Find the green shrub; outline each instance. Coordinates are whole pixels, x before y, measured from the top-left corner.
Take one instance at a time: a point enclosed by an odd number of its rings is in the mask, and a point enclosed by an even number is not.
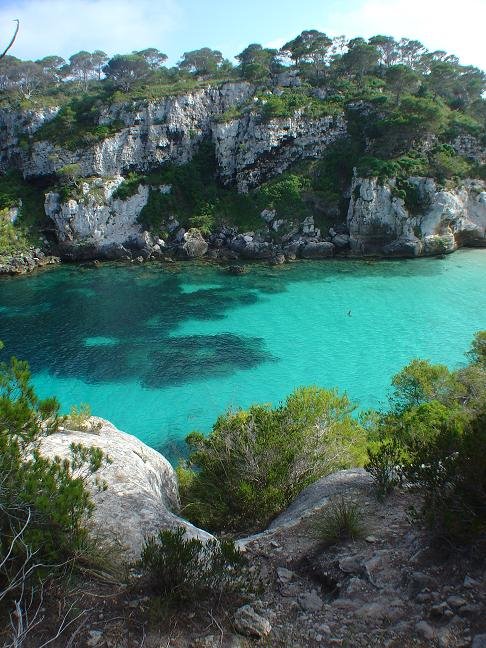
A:
[[[466,354],[470,360],[473,364],[482,366],[486,368],[486,331],[480,331],[475,334],[471,347],[467,354]]]
[[[39,244],[39,227],[43,225],[47,218],[44,211],[44,193],[47,188],[46,179],[25,181],[20,174],[14,170],[4,175],[0,175],[0,254],[7,254],[24,250],[30,246]],[[8,218],[7,211],[12,207],[19,207],[19,216],[13,225]]]
[[[197,214],[195,214],[189,218],[189,224],[191,228],[196,228],[204,235],[210,234],[216,223],[216,219],[215,215],[216,209],[216,205],[209,202],[201,206]]]
[[[86,403],[83,403],[78,406],[73,405],[68,416],[65,418],[65,425],[68,429],[76,431],[87,431],[91,429],[90,420],[92,414],[90,405]]]
[[[125,125],[121,122],[117,121],[104,125],[98,123],[102,109],[108,97],[103,91],[98,94],[94,94],[71,98],[61,108],[56,116],[51,120],[43,124],[33,135],[33,141],[40,141],[47,140],[57,145],[73,150],[90,146],[120,131]]]
[[[302,192],[309,187],[310,184],[308,179],[302,176],[294,174],[284,174],[284,175],[261,186],[257,195],[260,200],[262,208],[267,208],[276,209],[279,217],[295,218],[304,217],[311,213],[305,204],[302,197]]]
[[[473,165],[463,157],[456,154],[453,148],[448,145],[441,145],[435,149],[431,158],[431,167],[433,176],[438,178],[439,182],[443,182],[448,179],[455,178],[463,178],[473,174]]]
[[[310,387],[298,389],[289,396],[284,404],[274,408],[264,405],[255,405],[246,410],[230,412],[218,418],[209,437],[194,432],[187,439],[190,451],[188,463],[179,469],[182,500],[185,514],[196,524],[213,529],[252,529],[261,527],[288,505],[303,488],[317,479],[338,469],[362,464],[364,459],[364,432],[351,415],[354,407],[345,395],[341,396],[336,391]]]
[[[139,185],[145,183],[145,178],[143,175],[133,172],[129,172],[121,184],[117,188],[113,194],[113,198],[116,199],[125,200],[136,194],[138,191]]]
[[[483,409],[475,418],[464,426],[453,425],[450,421],[445,421],[437,431],[433,442],[416,454],[413,461],[407,466],[407,480],[423,495],[423,503],[419,518],[424,520],[435,537],[456,544],[462,544],[470,542],[486,533],[486,409]]]
[[[434,537],[457,543],[469,542],[486,532],[486,368],[483,351],[485,335],[483,331],[476,334],[468,356],[472,361],[471,365],[452,372],[442,365],[432,365],[425,361],[414,360],[393,379],[394,392],[391,397],[390,410],[381,413],[373,419],[370,429],[367,470],[373,475],[379,495],[383,497],[404,479],[422,498],[422,505],[417,519],[425,521]]]
[[[140,560],[137,565],[151,591],[169,604],[178,604],[205,599],[216,599],[225,593],[245,589],[246,580],[243,574],[244,558],[232,541],[226,540],[212,540],[204,542],[196,538],[186,538],[186,531],[182,526],[174,530],[160,530],[158,535],[147,538],[143,547]]]
[[[0,256],[4,254],[10,254],[21,251],[26,250],[32,242],[23,228],[16,226],[10,221],[8,209],[0,209]]]
[[[401,484],[403,477],[401,469],[401,465],[403,459],[401,450],[395,439],[385,439],[383,442],[371,445],[367,448],[368,458],[365,468],[373,478],[377,497],[379,500],[383,500]]]
[[[71,444],[69,459],[45,458],[40,452],[39,447],[43,437],[56,432],[62,419],[58,416],[59,406],[55,399],[39,400],[31,386],[28,364],[13,358],[7,363],[0,363],[0,601],[8,607],[15,600],[21,614],[27,613],[29,605],[36,600],[39,582],[51,579],[68,566],[72,566],[92,555],[86,525],[93,510],[93,504],[88,486],[106,487],[93,476],[106,460],[100,449]]]
[[[326,545],[331,545],[348,540],[355,540],[361,537],[365,534],[364,518],[359,502],[344,496],[339,496],[331,499],[323,511],[313,523],[315,536]]]
[[[260,97],[259,110],[263,120],[268,121],[274,118],[284,118],[293,116],[297,110],[304,108],[309,102],[309,97],[305,94],[301,92],[290,90],[285,90],[281,95],[271,94],[266,94]]]

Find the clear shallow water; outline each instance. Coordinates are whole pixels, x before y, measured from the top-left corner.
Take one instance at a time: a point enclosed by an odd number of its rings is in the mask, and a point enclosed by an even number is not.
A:
[[[28,277],[0,280],[0,338],[5,342],[7,352],[30,361],[37,390],[43,396],[56,394],[66,412],[73,403],[89,402],[93,411],[174,458],[181,440],[193,429],[209,431],[216,417],[230,407],[245,406],[257,402],[278,402],[299,385],[339,386],[364,407],[377,406],[385,400],[391,377],[412,358],[421,357],[458,367],[475,331],[486,328],[486,250],[464,250],[442,259],[371,262],[336,261],[304,262],[273,268],[256,264],[246,276],[232,276],[215,266],[189,263],[161,268],[145,266],[103,266],[99,269],[69,266]]]

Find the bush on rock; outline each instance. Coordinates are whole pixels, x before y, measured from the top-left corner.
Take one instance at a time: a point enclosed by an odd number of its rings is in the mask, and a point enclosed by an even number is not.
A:
[[[269,520],[284,509],[305,486],[336,470],[361,464],[364,451],[364,432],[352,416],[354,406],[345,395],[341,395],[335,390],[308,387],[298,389],[289,396],[285,403],[273,408],[266,405],[254,405],[247,410],[231,411],[218,418],[209,437],[194,432],[186,440],[191,451],[187,464],[180,467],[178,473],[184,513],[196,524],[213,530],[262,528]]]

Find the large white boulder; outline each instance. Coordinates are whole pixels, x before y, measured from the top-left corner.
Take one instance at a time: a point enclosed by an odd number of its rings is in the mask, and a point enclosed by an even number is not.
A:
[[[174,470],[171,465],[161,454],[147,446],[135,437],[119,430],[109,422],[97,417],[91,417],[86,431],[75,431],[64,428],[54,434],[43,439],[40,449],[43,455],[52,458],[56,456],[63,458],[69,457],[71,444],[81,444],[88,447],[100,448],[110,461],[94,474],[99,480],[106,483],[106,489],[101,490],[91,485],[95,509],[90,523],[93,535],[113,548],[113,557],[128,560],[138,559],[146,536],[155,534],[161,529],[171,529],[181,526],[185,527],[188,537],[198,537],[204,541],[213,538],[210,534],[199,529],[177,515],[179,508],[177,482]]]

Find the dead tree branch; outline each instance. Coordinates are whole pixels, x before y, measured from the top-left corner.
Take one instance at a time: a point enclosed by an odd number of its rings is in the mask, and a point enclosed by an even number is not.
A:
[[[0,54],[0,59],[1,59],[6,56],[7,53],[13,45],[16,39],[19,30],[20,24],[19,20],[15,18],[14,22],[17,22],[16,27],[13,36],[5,50]]]

